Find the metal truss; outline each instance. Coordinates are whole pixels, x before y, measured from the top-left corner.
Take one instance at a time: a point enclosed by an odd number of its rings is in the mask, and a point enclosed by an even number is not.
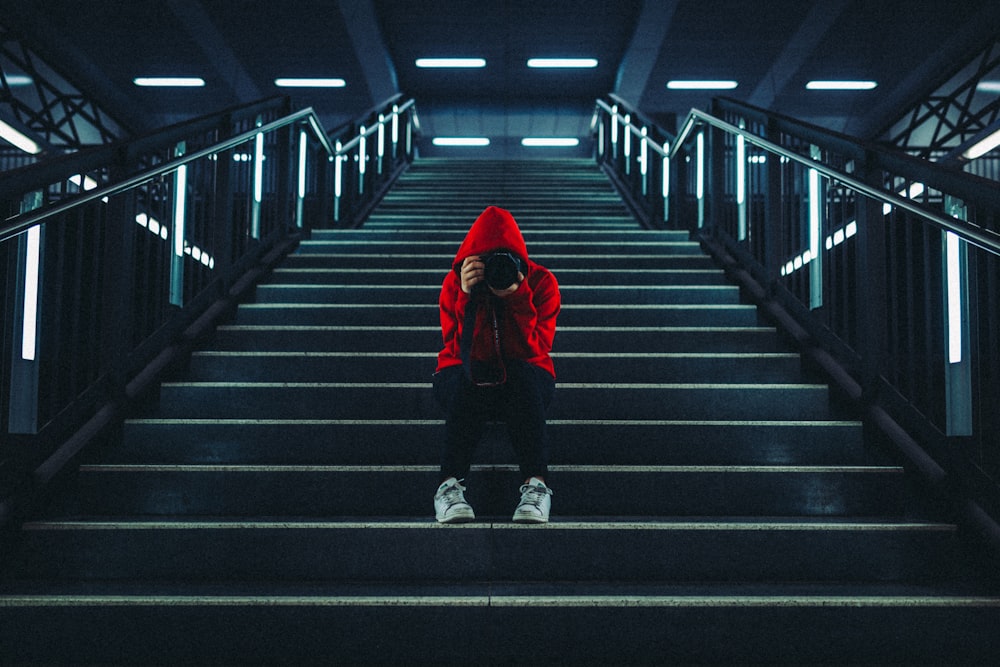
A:
[[[888,130],[885,136],[886,143],[920,157],[933,160],[948,159],[956,155],[978,135],[997,125],[1000,114],[1000,92],[995,88],[1000,82],[1000,37],[972,59],[935,92],[919,102]]]
[[[28,133],[41,145],[50,150],[61,151],[75,151],[87,146],[104,144],[128,135],[127,131],[104,112],[97,104],[51,68],[14,34],[0,24],[0,114],[7,122]]]

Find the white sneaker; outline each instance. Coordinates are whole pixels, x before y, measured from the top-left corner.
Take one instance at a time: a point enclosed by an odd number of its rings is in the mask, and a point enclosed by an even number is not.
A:
[[[460,482],[465,480],[457,480],[453,476],[440,485],[434,497],[434,503],[436,519],[439,523],[461,523],[473,521],[475,517],[474,511],[466,501],[463,493],[465,489]]]
[[[533,476],[528,482],[520,487],[521,499],[513,516],[513,521],[519,523],[548,523],[551,503],[552,490],[547,487],[544,482]]]

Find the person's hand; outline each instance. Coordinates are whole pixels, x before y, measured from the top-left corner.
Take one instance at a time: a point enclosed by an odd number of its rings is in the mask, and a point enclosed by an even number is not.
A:
[[[474,286],[484,280],[485,265],[479,256],[469,256],[464,259],[460,270],[461,286],[462,291],[470,295]]]
[[[503,290],[498,290],[490,287],[491,292],[495,295],[502,298],[506,297],[517,291],[521,283],[524,279],[524,275],[520,272],[518,272],[517,281],[507,288]]]

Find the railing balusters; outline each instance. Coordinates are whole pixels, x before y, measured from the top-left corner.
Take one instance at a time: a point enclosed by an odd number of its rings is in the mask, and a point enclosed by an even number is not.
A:
[[[1000,191],[993,182],[905,156],[731,100],[715,100],[711,115],[694,109],[669,142],[667,168],[685,181],[668,200],[658,189],[637,191],[634,171],[623,162],[614,137],[666,133],[642,122],[628,121],[640,116],[616,97],[613,104],[599,100],[592,125],[598,144],[595,155],[640,218],[653,228],[666,218],[673,227],[684,226],[738,258],[770,298],[786,309],[860,386],[864,404],[886,410],[936,458],[968,486],[984,491],[980,499],[1000,518],[1000,350]],[[677,213],[662,218],[655,214],[651,191]],[[948,312],[952,301],[959,312]]]
[[[333,224],[332,212],[337,209],[355,225],[413,158],[412,127],[416,120],[414,103],[400,104],[397,96],[376,110],[386,125],[392,123],[392,148],[368,145],[380,167],[369,169],[363,195],[335,205],[331,163],[334,145],[311,109],[291,113],[286,99],[273,99],[172,126],[153,135],[46,160],[0,176],[0,200],[6,209],[28,202],[0,224],[0,285],[5,293],[0,355],[0,478],[0,506],[16,480],[13,471],[40,464],[104,405],[120,406],[128,384],[217,300],[227,298],[233,285],[268,253],[289,242],[290,235]],[[37,277],[37,308],[24,306],[25,290]],[[35,324],[22,347],[25,317]],[[31,444],[12,449],[13,440]]]

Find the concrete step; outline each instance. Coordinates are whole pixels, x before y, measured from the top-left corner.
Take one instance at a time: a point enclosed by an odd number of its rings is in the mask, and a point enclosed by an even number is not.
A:
[[[440,585],[291,583],[268,582],[199,584],[181,581],[166,589],[162,585],[128,581],[55,586],[21,581],[0,596],[0,662],[63,664],[68,647],[78,664],[117,664],[128,655],[134,664],[313,664],[318,660],[331,664],[459,665],[476,655],[483,664],[515,664],[523,661],[525,645],[531,647],[532,660],[561,664],[651,665],[674,664],[816,664],[831,661],[854,664],[989,664],[1000,650],[1000,597],[958,585],[842,584],[602,584],[594,583],[502,584],[475,581]]]
[[[125,446],[108,451],[109,460],[124,463],[206,463],[312,465],[437,465],[444,436],[443,420],[292,419],[262,416],[248,419],[204,419],[149,417],[128,420],[123,427]],[[677,420],[603,420],[581,419],[548,420],[553,465],[863,465],[867,462],[861,423],[849,421]],[[475,458],[484,464],[510,464],[514,459],[503,424],[489,426]]]
[[[437,354],[384,352],[363,353],[351,352],[238,352],[205,351],[194,354],[183,376],[186,380],[198,382],[248,381],[315,382],[367,378],[371,380],[395,382],[426,378],[437,366]],[[801,381],[800,357],[789,353],[759,354],[705,354],[555,353],[553,357],[559,382],[639,382],[643,383],[686,382],[731,382],[792,383]]]
[[[430,498],[440,482],[437,465],[348,466],[212,464],[137,464],[103,463],[82,466],[76,481],[76,498],[49,509],[64,515],[147,516],[279,516],[432,517]],[[553,499],[554,516],[596,517],[741,516],[849,517],[903,515],[904,470],[885,466],[609,466],[554,465],[547,481],[559,496]],[[515,465],[475,465],[466,479],[466,497],[480,516],[501,516],[514,512],[523,478]]]
[[[291,419],[432,419],[441,417],[441,412],[433,397],[430,382],[388,383],[359,380],[351,382],[171,382],[162,384],[158,413],[164,417],[213,418],[248,418],[277,413]],[[547,413],[550,419],[573,419],[585,415],[589,418],[614,420],[715,419],[750,420],[757,419],[828,420],[831,416],[827,386],[812,384],[682,384],[560,383]]]
[[[680,254],[701,255],[700,245],[691,241],[657,240],[645,241],[638,240],[577,242],[571,239],[556,241],[542,241],[528,245],[529,257],[563,254],[602,254],[606,255],[623,254],[649,255]],[[391,240],[372,242],[365,240],[341,241],[305,240],[300,243],[297,253],[320,252],[336,252],[340,253],[357,252],[370,253],[375,251],[392,253],[399,252],[418,254],[449,254],[453,258],[459,244],[438,241],[402,240]]]
[[[413,253],[401,248],[391,252],[384,252],[376,246],[365,252],[298,252],[287,257],[282,267],[292,269],[311,267],[333,269],[363,269],[369,271],[380,269],[400,269],[437,270],[439,277],[437,285],[452,265],[458,246],[443,248],[434,253]],[[596,252],[576,255],[562,253],[540,254],[531,253],[533,259],[553,272],[562,283],[562,271],[571,270],[580,271],[584,270],[611,275],[624,268],[638,270],[675,270],[720,273],[707,255],[683,254],[629,254]]]
[[[437,303],[444,273],[438,273],[439,280],[429,285],[403,281],[396,284],[373,283],[283,284],[261,284],[255,289],[257,303],[345,303],[392,304],[403,298],[406,302]],[[739,304],[739,289],[729,285],[636,285],[628,286],[608,284],[587,286],[559,286],[563,304],[570,305],[577,303],[595,304],[648,305],[675,304]]]
[[[442,346],[440,326],[330,325],[225,325],[219,327],[209,343],[215,350],[270,351],[333,351],[382,352],[386,351],[436,353]],[[677,352],[744,353],[768,353],[787,352],[787,346],[772,327],[578,327],[557,326],[556,350],[569,353],[597,352],[664,353]]]
[[[449,270],[448,265],[431,268],[418,268],[406,267],[372,270],[356,269],[346,270],[341,267],[283,267],[275,269],[271,274],[267,284],[305,284],[312,285],[335,284],[383,284],[440,285]],[[556,277],[561,289],[584,286],[604,286],[611,282],[619,286],[677,286],[681,285],[702,286],[722,286],[727,284],[724,274],[713,270],[657,269],[628,269],[611,272],[596,271],[591,268],[575,269],[562,268]]]
[[[265,303],[243,304],[238,309],[233,324],[238,325],[293,325],[316,326],[332,325],[411,326],[438,326],[440,321],[440,312],[437,303],[406,303],[401,299],[395,304],[357,303],[330,304],[321,302],[311,303]],[[558,316],[558,328],[573,326],[588,326],[625,327],[633,322],[640,313],[647,326],[755,327],[758,322],[757,311],[753,306],[728,304],[716,305],[646,305],[624,308],[610,304],[568,304],[563,307]]]
[[[564,518],[542,525],[511,524],[507,516],[454,526],[440,525],[432,520],[368,519],[315,520],[248,516],[241,519],[141,519],[101,518],[35,521],[23,525],[23,547],[15,566],[24,578],[225,582],[229,581],[452,582],[459,581],[586,582],[851,582],[936,581],[955,575],[958,547],[955,525],[898,520],[715,517],[711,519],[661,518],[653,520]]]

